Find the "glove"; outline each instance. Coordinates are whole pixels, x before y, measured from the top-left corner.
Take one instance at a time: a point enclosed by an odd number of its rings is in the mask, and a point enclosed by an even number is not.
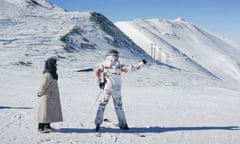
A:
[[[143,64],[146,64],[147,62],[148,61],[144,59],[142,60]]]
[[[102,89],[104,89],[105,85],[105,82],[100,82],[99,84],[99,88]]]

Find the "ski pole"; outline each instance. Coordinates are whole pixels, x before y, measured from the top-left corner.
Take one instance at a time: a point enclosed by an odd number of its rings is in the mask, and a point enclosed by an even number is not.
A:
[[[101,89],[97,96],[96,100],[95,101],[92,105],[89,111],[87,116],[86,117],[82,122],[80,125],[83,126],[84,126],[84,125],[86,121],[89,117],[92,112],[92,111],[94,107],[94,106],[98,100],[101,95],[102,95],[103,91],[102,89]]]

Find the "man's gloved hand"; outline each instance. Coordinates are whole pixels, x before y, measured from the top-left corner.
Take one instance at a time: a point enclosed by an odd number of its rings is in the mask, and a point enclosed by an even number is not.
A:
[[[104,89],[105,85],[105,82],[100,82],[99,84],[99,88],[102,89]]]
[[[144,59],[142,60],[143,64],[146,64],[147,62],[148,61]]]

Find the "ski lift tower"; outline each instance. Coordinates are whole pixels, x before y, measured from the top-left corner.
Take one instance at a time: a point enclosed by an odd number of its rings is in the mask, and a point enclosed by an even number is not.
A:
[[[150,53],[152,58],[155,60],[162,62],[167,63],[167,57],[166,53],[164,53],[163,49],[158,47],[155,43],[151,43]]]
[[[155,59],[156,59],[156,49],[157,45],[155,43],[151,43],[150,53],[152,58]]]

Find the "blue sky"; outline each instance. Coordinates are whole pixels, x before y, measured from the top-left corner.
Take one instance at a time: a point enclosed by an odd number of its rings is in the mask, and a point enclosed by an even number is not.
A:
[[[122,21],[131,21],[137,18],[149,19],[153,18],[170,19],[175,19],[181,17],[186,20],[198,26],[206,29],[214,33],[233,40],[240,42],[240,1],[238,0],[48,0],[51,2],[69,11],[93,11],[101,13],[113,22]]]

